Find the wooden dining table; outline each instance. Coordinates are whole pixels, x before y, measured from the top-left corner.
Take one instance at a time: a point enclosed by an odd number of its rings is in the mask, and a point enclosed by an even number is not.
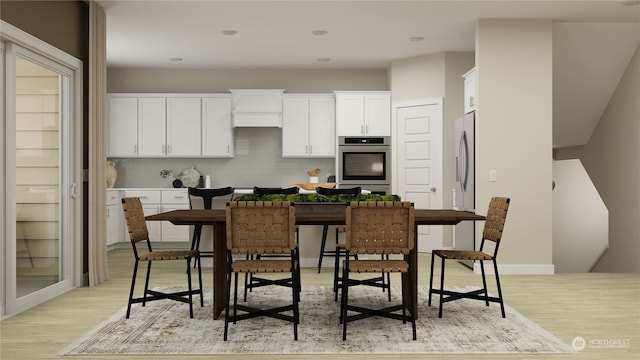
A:
[[[226,214],[224,209],[197,210],[176,210],[150,215],[144,218],[148,221],[168,221],[175,225],[213,225],[214,248],[213,275],[213,319],[218,319],[226,305],[226,282],[227,260],[226,237]],[[346,204],[340,203],[296,203],[296,225],[345,225]],[[448,209],[415,209],[416,238],[418,235],[417,226],[424,225],[455,225],[462,221],[483,221],[486,217],[471,212]],[[417,280],[418,258],[417,239],[413,251],[405,258],[409,263],[413,273],[412,280],[413,293],[417,298]]]

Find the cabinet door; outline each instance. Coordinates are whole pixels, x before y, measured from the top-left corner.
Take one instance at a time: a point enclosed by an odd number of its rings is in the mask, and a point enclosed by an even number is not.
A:
[[[161,221],[156,223],[161,223],[162,242],[190,242],[189,231],[189,226],[183,225],[174,225],[167,221]],[[189,204],[185,205],[176,205],[162,206],[162,212],[177,210],[189,209]]]
[[[166,102],[165,98],[138,98],[138,155],[151,157],[158,156],[166,156]]]
[[[202,156],[209,157],[233,157],[234,153],[233,132],[231,114],[231,97],[212,97],[210,98],[202,98]]]
[[[123,241],[122,237],[123,231],[123,222],[122,205],[107,205],[107,245],[111,245]]]
[[[164,221],[146,221],[149,235],[149,238],[152,243],[162,241],[161,232],[161,226]],[[156,205],[143,205],[143,211],[145,216],[153,215],[159,213],[160,206]],[[127,240],[131,240],[128,238],[127,236]]]
[[[465,114],[476,110],[476,82],[475,69],[472,69],[464,75],[464,110]]]
[[[283,157],[306,157],[310,155],[309,142],[309,99],[306,97],[292,97],[283,99],[283,112],[282,143],[282,151]]]
[[[364,103],[365,99],[364,95],[354,94],[336,94],[336,116],[337,136],[361,136],[365,135],[364,130],[365,118]]]
[[[201,157],[201,102],[200,98],[167,98],[167,111],[166,126],[167,132],[166,155],[170,157]]]
[[[390,105],[390,94],[372,94],[365,96],[365,130],[364,134],[367,136],[391,136]]]
[[[310,155],[313,157],[335,157],[336,143],[335,118],[335,101],[333,97],[317,98],[309,98],[309,143]]]
[[[133,97],[110,97],[108,105],[108,143],[107,156],[112,157],[132,157],[137,156],[138,140],[137,118],[138,116],[138,105],[137,98]]]

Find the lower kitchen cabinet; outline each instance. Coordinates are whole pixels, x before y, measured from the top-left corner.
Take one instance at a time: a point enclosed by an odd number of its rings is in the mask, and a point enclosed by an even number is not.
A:
[[[124,216],[121,203],[122,192],[118,190],[107,190],[107,205],[106,209],[107,223],[106,222],[107,230],[107,246],[120,242],[128,240],[122,236],[126,234],[126,228],[124,220]]]

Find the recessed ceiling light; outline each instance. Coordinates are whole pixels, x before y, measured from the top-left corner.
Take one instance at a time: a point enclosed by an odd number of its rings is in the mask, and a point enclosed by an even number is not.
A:
[[[313,35],[318,36],[322,36],[327,34],[329,32],[322,30],[315,30],[311,32]]]
[[[415,37],[410,37],[409,40],[413,42],[419,42],[425,39],[423,38],[425,37],[417,36],[413,36]]]
[[[233,30],[223,30],[221,33],[226,36],[232,36],[238,33],[237,31]]]
[[[324,57],[323,57],[319,58],[316,60],[319,62],[328,62],[332,59]]]
[[[173,62],[178,62],[183,61],[183,58],[175,57],[168,59]]]

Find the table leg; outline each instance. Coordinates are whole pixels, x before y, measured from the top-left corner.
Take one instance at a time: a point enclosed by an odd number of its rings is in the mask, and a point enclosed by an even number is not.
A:
[[[214,249],[213,270],[213,315],[214,319],[218,319],[220,315],[226,306],[226,283],[227,261],[226,238],[226,228],[225,223],[214,224],[213,234],[214,238],[213,245]]]

